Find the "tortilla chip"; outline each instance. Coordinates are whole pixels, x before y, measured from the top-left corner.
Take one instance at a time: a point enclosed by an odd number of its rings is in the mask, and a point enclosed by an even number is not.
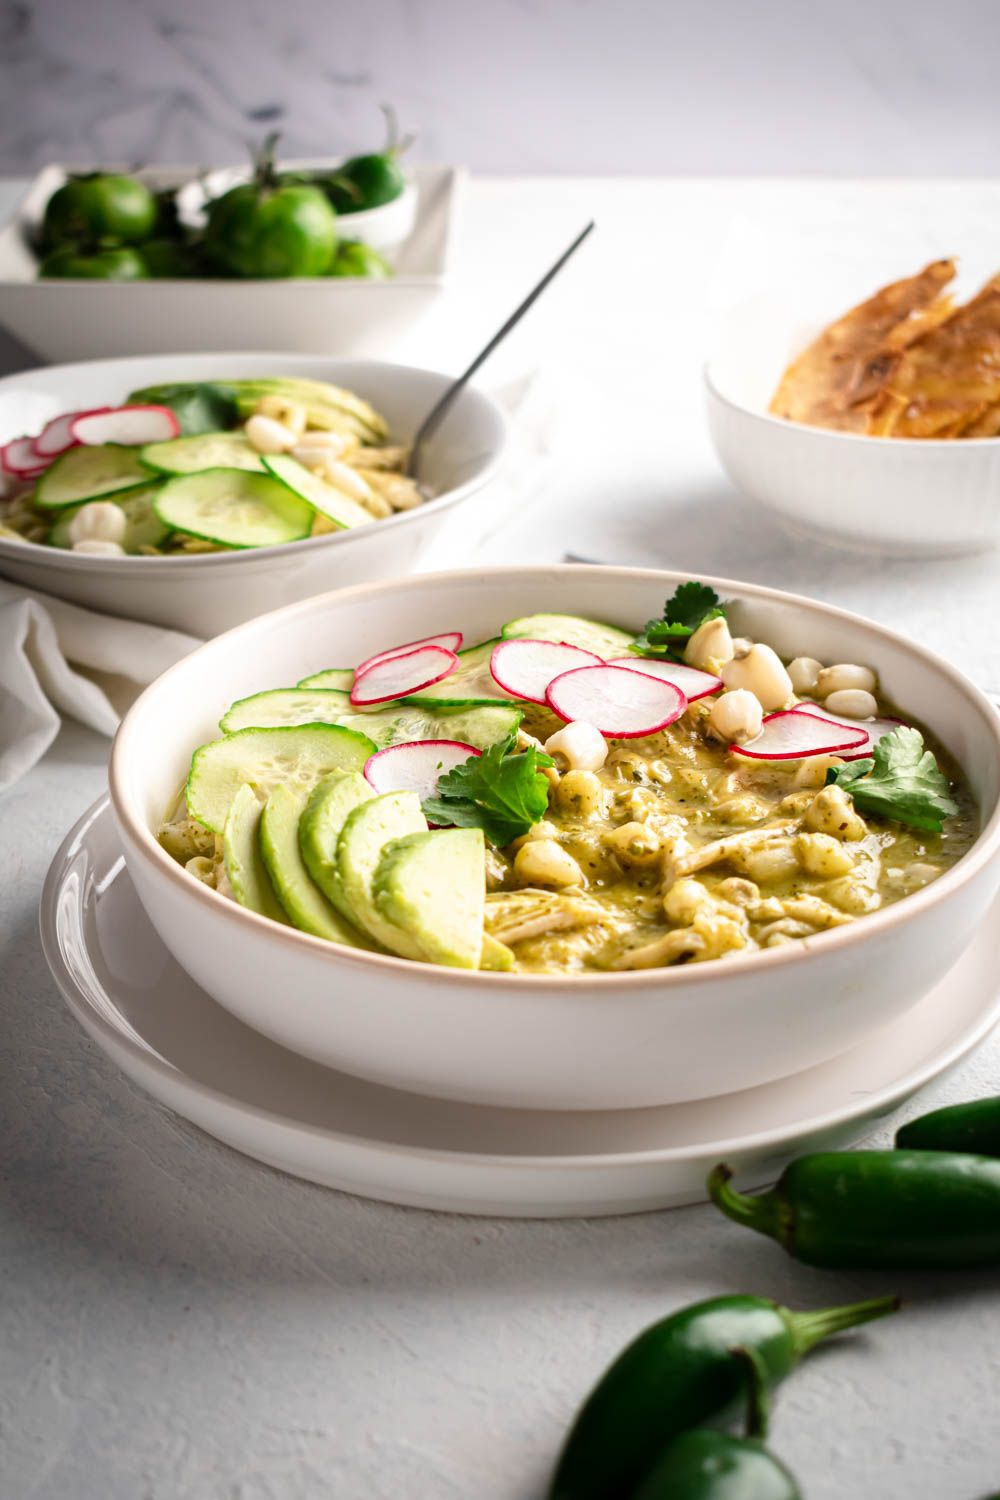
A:
[[[890,284],[829,326],[787,369],[772,400],[770,412],[790,420],[847,431],[869,431],[870,414],[865,405],[878,399],[904,350],[947,320],[951,313],[950,301],[942,296],[943,289],[955,274],[955,260],[945,259],[930,263],[918,275]]]
[[[937,438],[965,432],[1000,400],[1000,275],[992,278],[970,302],[956,309],[943,323],[911,344],[902,354],[885,380],[879,409],[874,414],[869,430],[872,434],[911,438]]]

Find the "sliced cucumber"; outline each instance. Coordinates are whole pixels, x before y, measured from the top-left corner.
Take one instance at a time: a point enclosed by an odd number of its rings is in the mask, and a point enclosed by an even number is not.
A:
[[[459,664],[449,676],[430,686],[405,698],[406,703],[436,706],[444,702],[466,707],[518,701],[497,684],[490,671],[490,659],[496,640],[491,640],[459,652]]]
[[[302,539],[310,534],[313,515],[311,507],[270,476],[228,468],[217,468],[169,479],[154,496],[154,507],[161,521],[172,529],[235,548],[248,548],[278,545]]]
[[[329,519],[338,529],[352,528],[370,523],[375,519],[369,511],[287,454],[264,457],[265,467],[275,478]]]
[[[226,819],[223,841],[225,872],[237,902],[248,909],[282,923],[286,922],[285,913],[278,901],[262,857],[259,842],[263,806],[251,785],[243,784],[233,799]]]
[[[442,739],[459,741],[481,750],[506,740],[517,730],[522,718],[521,706],[501,704],[451,708],[443,703],[436,709],[406,702],[378,711],[345,714],[337,722],[370,736],[380,749],[390,745],[415,741]]]
[[[126,553],[133,553],[143,546],[159,546],[170,534],[169,528],[160,520],[153,507],[152,498],[159,485],[155,484],[118,496],[113,494],[107,498],[119,506],[126,516],[126,529],[121,543]],[[71,521],[82,507],[78,505],[61,509],[48,535],[49,545],[71,549],[73,544],[69,531]]]
[[[349,695],[345,692],[326,689],[308,690],[295,688],[265,691],[235,702],[220,721],[220,729],[226,734],[250,727],[262,728],[313,723],[337,723],[346,715],[356,716],[350,704]]]
[[[606,660],[627,653],[635,635],[605,623],[565,614],[537,614],[512,620],[502,628],[503,639],[533,639],[565,643],[590,651]]]
[[[115,497],[122,492],[144,488],[150,484],[150,471],[139,459],[136,449],[114,444],[74,447],[56,460],[38,479],[32,499],[37,509],[55,509],[103,498]]]
[[[285,912],[295,927],[316,936],[349,946],[370,948],[371,944],[345,922],[313,882],[300,854],[298,832],[305,797],[285,783],[274,788],[265,805],[260,821],[260,852],[271,882]]]
[[[349,693],[354,681],[355,673],[353,667],[343,669],[330,669],[311,675],[298,682],[297,687],[302,688],[317,688],[339,690]]]
[[[262,729],[248,728],[200,747],[194,754],[186,787],[186,799],[190,815],[214,833],[223,834],[231,802],[245,782],[267,796],[279,783],[294,782],[306,791],[335,770],[360,771],[376,747],[368,737],[342,726],[312,724]]]
[[[240,469],[263,473],[264,465],[260,456],[241,433],[213,432],[144,445],[138,451],[143,463],[153,470],[166,474],[184,474],[218,468]]]

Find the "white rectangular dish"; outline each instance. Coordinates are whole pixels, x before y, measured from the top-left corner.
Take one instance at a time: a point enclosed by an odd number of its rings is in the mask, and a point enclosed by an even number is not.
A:
[[[0,232],[0,322],[48,362],[133,354],[266,349],[345,356],[370,356],[384,352],[423,316],[443,292],[452,265],[456,211],[465,172],[452,166],[423,165],[412,169],[418,198],[414,231],[394,256],[396,276],[384,281],[343,278],[268,280],[155,280],[131,282],[37,280],[37,262],[26,237],[40,218],[47,200],[65,178],[65,168],[50,164],[36,176],[14,217]],[[196,176],[197,167],[156,167],[143,172],[144,179],[156,190]]]

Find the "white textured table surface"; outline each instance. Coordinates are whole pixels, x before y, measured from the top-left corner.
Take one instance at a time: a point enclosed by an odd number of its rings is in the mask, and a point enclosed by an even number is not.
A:
[[[13,1500],[379,1500],[536,1500],[568,1417],[599,1369],[640,1326],[685,1301],[722,1291],[751,1290],[814,1306],[897,1286],[913,1299],[903,1316],[810,1361],[781,1394],[773,1437],[812,1500],[974,1500],[1000,1484],[1000,1365],[996,1279],[812,1274],[703,1208],[628,1219],[550,1224],[464,1220],[367,1203],[283,1178],[200,1136],[129,1086],[65,1014],[38,950],[35,911],[44,870],[64,831],[103,788],[106,743],[70,725],[42,765],[3,800],[0,904],[0,1196],[0,1494]],[[734,495],[715,464],[702,423],[699,369],[725,285],[746,269],[740,247],[786,228],[799,256],[888,278],[945,249],[974,253],[1000,212],[1000,184],[621,183],[569,180],[475,183],[466,208],[461,281],[437,322],[424,324],[398,356],[455,368],[580,221],[596,212],[601,230],[582,259],[516,336],[493,377],[539,362],[559,414],[547,499],[497,524],[481,557],[556,559],[563,551],[747,577],[813,593],[895,623],[964,663],[986,685],[1000,686],[996,557],[916,565],[850,556],[788,540]],[[1000,1044],[995,1038],[930,1097],[960,1098],[997,1089]],[[463,539],[454,536],[438,560],[458,561]]]

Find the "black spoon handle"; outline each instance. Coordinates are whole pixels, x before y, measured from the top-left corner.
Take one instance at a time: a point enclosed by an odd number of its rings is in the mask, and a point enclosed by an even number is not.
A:
[[[416,478],[422,446],[438,427],[460,392],[512,329],[540,296],[596,226],[591,220],[556,261],[460,376],[449,386],[421,424],[412,443],[406,472]]]

